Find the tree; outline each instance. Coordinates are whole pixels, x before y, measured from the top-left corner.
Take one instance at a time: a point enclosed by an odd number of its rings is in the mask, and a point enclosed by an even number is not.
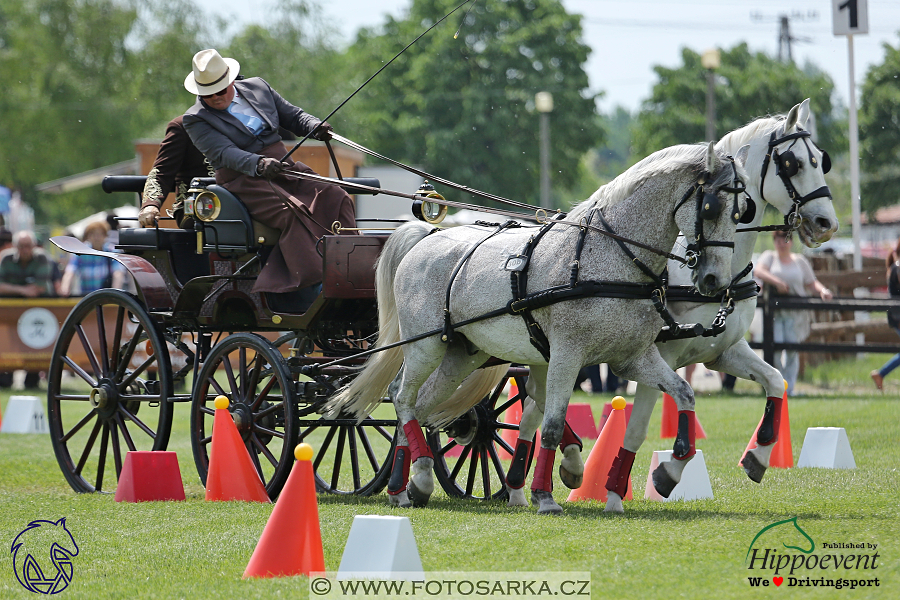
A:
[[[442,177],[495,194],[535,203],[539,200],[538,115],[534,109],[534,95],[541,90],[552,92],[555,106],[551,115],[553,187],[571,185],[578,177],[580,160],[585,151],[603,141],[583,65],[590,49],[582,42],[581,16],[567,14],[559,0],[512,0],[474,4],[464,19],[461,11],[417,42],[356,97],[343,115],[332,120],[336,128],[351,125],[356,140],[389,157],[420,165]],[[358,73],[353,80],[361,83],[408,43],[459,3],[455,0],[413,0],[407,20],[389,19],[381,31],[363,30],[346,54]],[[451,35],[457,23],[461,25],[458,39]]]
[[[811,107],[816,119],[819,145],[835,154],[838,148],[844,149],[846,142],[832,102],[834,86],[829,76],[810,63],[802,69],[793,63],[782,63],[760,52],[752,54],[745,42],[721,53],[721,67],[715,71],[716,129],[719,136],[742,126],[756,118],[770,114],[783,113],[808,96],[811,100]],[[644,102],[635,121],[633,146],[636,160],[662,148],[676,144],[701,141],[705,138],[707,73],[701,64],[700,55],[687,47],[682,52],[683,65],[673,69],[655,65],[659,81],[654,87],[650,98]]]
[[[134,140],[145,134],[148,128],[166,121],[189,105],[189,97],[178,91],[189,64],[190,49],[197,44],[198,14],[186,0],[0,0],[0,72],[4,73],[4,92],[0,97],[0,182],[22,190],[23,197],[34,209],[38,222],[64,223],[122,202],[121,196],[107,196],[94,187],[54,197],[35,193],[34,185],[134,158]]]
[[[873,66],[866,75],[861,94],[861,109],[859,115],[860,139],[860,158],[863,175],[861,183],[861,208],[870,213],[880,207],[896,204],[900,199],[900,134],[900,81],[896,78],[900,69],[900,48],[884,43],[885,59],[880,65]]]

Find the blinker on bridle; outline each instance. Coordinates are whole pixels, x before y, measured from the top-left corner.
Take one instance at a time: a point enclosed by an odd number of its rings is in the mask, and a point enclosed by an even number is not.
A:
[[[811,133],[798,127],[798,131],[778,138],[773,130],[768,143],[769,148],[762,165],[760,178],[760,196],[765,202],[764,191],[764,185],[768,167],[770,160],[774,163],[776,175],[781,179],[793,203],[792,209],[784,218],[784,224],[791,231],[799,227],[799,209],[805,204],[814,199],[824,197],[832,198],[827,184],[802,197],[792,183],[791,178],[797,174],[801,164],[792,149],[798,140],[802,140],[807,151],[809,163],[814,169],[820,166],[819,162],[812,151],[810,143],[822,152],[821,167],[824,175],[831,170],[831,162],[829,154],[817,146],[811,139]],[[794,140],[785,152],[779,153],[776,146]]]
[[[734,249],[734,242],[727,242],[708,240],[703,236],[703,221],[716,219],[723,209],[721,200],[717,194],[724,192],[735,195],[730,216],[734,224],[743,223],[751,223],[756,213],[755,202],[747,195],[747,207],[742,215],[739,209],[739,195],[746,192],[746,187],[738,175],[733,157],[728,156],[733,172],[732,186],[719,186],[714,192],[706,191],[703,186],[712,178],[710,172],[704,171],[693,185],[685,194],[676,206],[673,212],[677,212],[683,204],[689,200],[692,196],[696,197],[697,204],[695,226],[695,239],[686,245],[686,266],[693,269],[697,267],[703,248],[710,246],[729,247]]]

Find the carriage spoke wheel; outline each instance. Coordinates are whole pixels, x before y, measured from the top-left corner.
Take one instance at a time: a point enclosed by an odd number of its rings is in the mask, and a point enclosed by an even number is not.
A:
[[[239,433],[271,499],[276,498],[284,485],[294,463],[294,449],[297,443],[296,412],[296,400],[293,381],[283,356],[267,339],[253,333],[236,333],[225,338],[211,349],[199,373],[193,389],[191,409],[191,444],[198,473],[205,486],[207,477],[215,411],[214,400],[221,394],[229,399],[229,410]]]
[[[396,421],[390,404],[384,404],[358,424],[355,416],[342,413],[336,418],[329,418],[312,415],[301,420],[300,440],[311,444],[315,450],[314,467],[317,490],[331,494],[368,496],[380,492],[387,484],[390,474],[391,459],[395,443]]]
[[[64,323],[53,351],[48,380],[48,420],[53,448],[65,478],[76,492],[114,492],[126,452],[138,450],[165,450],[169,438],[173,408],[168,399],[171,389],[171,369],[165,342],[145,309],[133,296],[118,290],[104,289],[91,293],[77,304]]]
[[[441,430],[430,430],[427,437],[434,457],[434,473],[444,491],[451,497],[478,499],[504,499],[508,496],[505,477],[514,448],[514,443],[510,444],[503,437],[503,431],[514,431],[513,439],[518,436],[519,424],[504,421],[504,413],[516,403],[523,403],[525,396],[524,379],[516,379],[519,393],[510,399],[502,397],[508,378],[504,377],[493,391],[464,415]]]

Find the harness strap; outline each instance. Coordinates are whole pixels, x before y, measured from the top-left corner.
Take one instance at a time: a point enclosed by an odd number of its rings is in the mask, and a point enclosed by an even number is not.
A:
[[[458,274],[479,246],[489,239],[506,229],[521,226],[518,222],[511,220],[497,226],[493,232],[473,245],[459,261],[456,266],[449,280],[445,297],[444,324],[441,337],[441,341],[448,343],[453,342],[453,337],[454,327],[451,320],[450,311],[450,297],[453,284]],[[480,222],[476,224],[484,224]]]
[[[667,284],[660,276],[654,273],[630,251],[623,241],[616,239],[617,243],[622,250],[642,272],[655,282],[658,286],[663,287]],[[604,217],[601,211],[598,211],[597,214],[601,222],[605,229],[612,233],[615,233],[611,226]],[[690,190],[689,194],[693,192]]]
[[[542,226],[537,234],[528,240],[522,254],[525,260],[524,267],[519,270],[511,271],[511,283],[512,299],[507,306],[508,308],[514,302],[528,298],[527,289],[528,269],[531,257],[537,245],[545,234],[553,227],[555,222],[551,221]],[[549,362],[550,358],[550,344],[540,325],[531,313],[531,308],[526,306],[519,311],[514,312],[510,310],[510,314],[519,314],[525,322],[530,342],[541,354],[544,359]]]

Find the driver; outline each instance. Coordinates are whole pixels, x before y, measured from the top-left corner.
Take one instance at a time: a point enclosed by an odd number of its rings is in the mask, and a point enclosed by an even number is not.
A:
[[[316,240],[331,232],[332,223],[339,221],[343,227],[355,227],[355,210],[352,199],[342,188],[329,184],[300,179],[291,174],[298,172],[314,173],[311,168],[288,158],[280,162],[286,151],[278,130],[280,126],[301,137],[311,132],[314,139],[325,141],[331,138],[332,126],[286,101],[261,78],[238,79],[240,64],[232,58],[224,58],[213,48],[194,54],[193,66],[184,83],[186,89],[197,96],[197,102],[184,114],[183,125],[193,143],[207,158],[215,170],[216,182],[238,196],[246,206],[254,219],[281,231],[278,243],[268,258],[253,287],[254,292],[267,292],[269,307],[276,311],[297,312],[298,294],[307,298],[318,293],[322,278],[322,262],[315,248]]]

